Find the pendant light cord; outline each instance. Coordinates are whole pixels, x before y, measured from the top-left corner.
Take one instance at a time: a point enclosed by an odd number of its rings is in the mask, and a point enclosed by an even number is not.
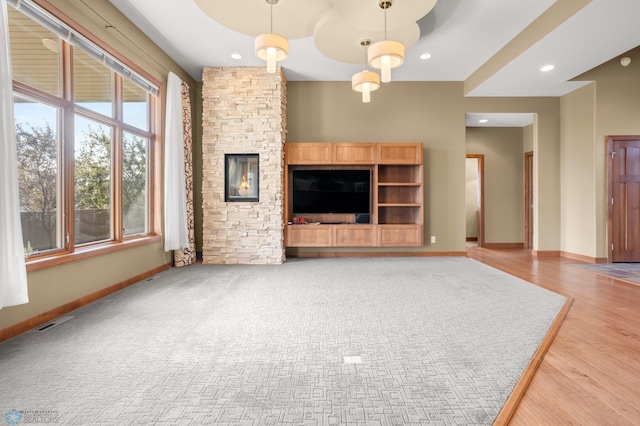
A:
[[[385,7],[384,10],[384,36],[385,42],[387,39],[387,7]]]
[[[369,39],[362,39],[360,42],[361,46],[365,47],[364,48],[364,61],[365,67],[368,63],[368,46],[372,45],[371,44],[371,40]]]

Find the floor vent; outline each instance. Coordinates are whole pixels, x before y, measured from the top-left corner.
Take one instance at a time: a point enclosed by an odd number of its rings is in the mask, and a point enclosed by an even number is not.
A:
[[[73,316],[64,316],[66,317],[61,317],[36,329],[36,331],[41,332],[43,332],[53,327],[61,324],[75,317]]]
[[[360,356],[344,356],[343,359],[344,364],[361,364],[362,362],[362,360]]]

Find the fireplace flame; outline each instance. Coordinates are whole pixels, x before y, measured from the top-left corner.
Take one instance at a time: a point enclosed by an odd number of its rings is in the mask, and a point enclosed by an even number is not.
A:
[[[250,187],[246,179],[246,175],[242,175],[239,189],[242,190],[249,190],[250,188]]]

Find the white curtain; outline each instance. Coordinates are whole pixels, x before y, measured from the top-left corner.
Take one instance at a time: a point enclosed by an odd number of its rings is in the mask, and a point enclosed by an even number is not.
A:
[[[0,308],[28,303],[27,281],[19,206],[16,142],[13,108],[13,94],[9,48],[7,7],[6,2],[2,0],[0,4]]]
[[[185,164],[183,134],[182,96],[181,80],[174,73],[169,73],[166,100],[166,117],[164,155],[164,251],[175,250],[188,247],[189,243],[189,238],[187,222],[186,194],[185,181]]]

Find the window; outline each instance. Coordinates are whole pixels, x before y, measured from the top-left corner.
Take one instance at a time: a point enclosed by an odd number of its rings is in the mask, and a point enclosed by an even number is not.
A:
[[[25,248],[25,253],[29,255],[40,250],[63,249],[61,202],[62,198],[61,183],[61,143],[59,125],[62,112],[60,108],[35,101],[26,97],[15,95],[14,102],[17,147],[19,191],[21,210],[21,218]]]
[[[112,250],[123,244],[148,240],[158,230],[152,212],[156,198],[153,183],[156,173],[153,153],[158,142],[154,122],[158,88],[125,64],[111,56],[28,0],[21,0],[20,9],[8,8],[9,33],[14,87],[14,102],[22,228],[28,264],[58,264],[74,258],[77,253],[100,253],[101,249]],[[18,5],[10,0],[9,5]]]

